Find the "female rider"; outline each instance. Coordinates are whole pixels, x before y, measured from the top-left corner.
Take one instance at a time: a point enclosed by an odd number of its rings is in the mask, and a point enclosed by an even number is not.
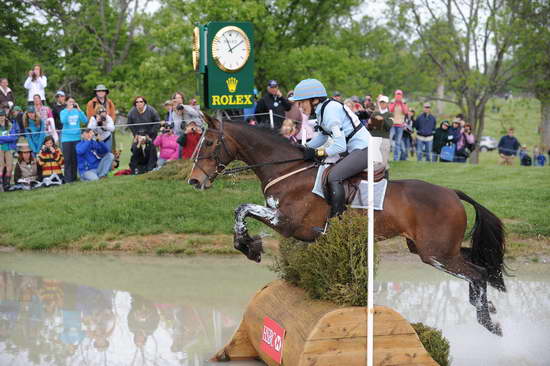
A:
[[[304,79],[294,88],[294,96],[290,100],[297,102],[306,115],[310,115],[313,110],[317,117],[317,126],[320,132],[307,143],[304,152],[304,160],[322,159],[329,155],[342,154],[348,154],[334,166],[328,176],[328,182],[330,195],[329,200],[331,206],[330,218],[342,214],[345,209],[345,193],[342,182],[367,168],[367,148],[370,135],[368,131],[352,112],[345,109],[341,103],[327,97],[326,89],[321,82],[315,79]],[[320,147],[326,143],[329,136],[333,138],[333,143],[325,149]]]

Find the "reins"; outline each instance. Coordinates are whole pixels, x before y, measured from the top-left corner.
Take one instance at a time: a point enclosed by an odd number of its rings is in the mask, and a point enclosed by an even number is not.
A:
[[[259,167],[274,165],[283,164],[300,161],[303,161],[303,158],[299,158],[295,159],[292,159],[280,161],[261,163],[239,167],[224,170],[223,175],[228,175],[233,174],[252,169]]]

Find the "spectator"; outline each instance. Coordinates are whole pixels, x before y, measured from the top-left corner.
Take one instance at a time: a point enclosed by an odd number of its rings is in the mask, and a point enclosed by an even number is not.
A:
[[[40,65],[35,65],[32,70],[28,71],[28,76],[23,86],[28,90],[28,100],[27,98],[29,104],[34,104],[33,97],[34,99],[34,95],[39,95],[42,101],[45,101],[45,89],[47,86],[47,78],[44,74]]]
[[[441,153],[441,149],[449,142],[449,121],[445,120],[440,124],[440,127],[436,129],[434,134],[432,150],[433,154],[433,162],[440,160],[439,157]],[[451,138],[452,140],[452,135]]]
[[[412,154],[413,138],[413,127],[416,120],[415,115],[415,110],[411,108],[409,110],[409,116],[406,117],[403,127],[402,149],[400,159],[405,161],[409,159],[408,158],[409,151],[411,152],[411,156],[415,156]]]
[[[54,104],[53,102],[52,107],[52,112],[54,120],[56,130],[58,131],[58,134],[60,134],[63,127],[60,116],[61,111],[66,108],[66,96],[64,92],[60,90],[56,92]]]
[[[35,111],[34,106],[27,106],[27,113],[23,116],[23,121],[25,136],[34,155],[38,153],[43,143],[45,136],[45,125],[38,114]]]
[[[315,133],[314,130],[315,124],[314,120],[310,120],[308,114],[307,116],[300,107],[301,118],[301,122],[298,127],[297,125],[298,133],[296,137],[301,143],[303,146],[307,142],[312,139]],[[295,103],[297,102],[292,102]]]
[[[526,144],[525,146],[524,144],[519,151],[520,165],[523,166],[531,166],[532,164],[532,160],[528,153]]]
[[[170,120],[170,116],[173,110],[172,105],[172,100],[166,100],[163,105],[164,108],[166,113],[164,119],[165,121],[169,121]]]
[[[35,111],[45,126],[46,135],[53,137],[56,143],[60,142],[59,141],[59,137],[57,133],[52,111],[49,107],[43,105],[42,101],[39,95],[35,95],[33,99]]]
[[[247,108],[243,108],[243,117],[245,122],[250,125],[256,125],[257,123],[256,116],[255,116],[257,104],[257,96],[258,92],[256,88],[254,88],[253,91],[253,105]]]
[[[455,118],[452,123],[451,127],[449,129],[449,135],[452,136],[452,143],[457,144],[460,138],[461,133],[462,129],[460,124],[461,120],[457,118]]]
[[[298,132],[298,130],[295,123],[292,119],[285,119],[282,124],[282,126],[280,132],[282,136],[286,138],[290,141],[294,143],[298,143],[298,140],[296,136]]]
[[[372,98],[370,95],[366,95],[363,104],[364,109],[370,114],[371,114],[376,110],[377,106],[373,103]]]
[[[156,137],[154,141],[154,145],[158,147],[160,151],[159,158],[157,164],[159,168],[163,166],[167,161],[176,160],[180,157],[179,153],[180,147],[177,142],[178,138],[173,131],[173,127],[172,123],[168,122],[163,125],[160,130],[161,134]]]
[[[339,91],[335,91],[333,94],[332,98],[335,100],[336,100],[342,103],[342,97],[340,92]]]
[[[174,133],[178,137],[183,135],[187,124],[191,121],[195,121],[198,125],[202,124],[202,120],[200,111],[193,106],[184,104],[185,100],[183,93],[179,92],[176,92],[173,97],[173,110],[169,121],[173,123]]]
[[[270,125],[270,118],[268,114],[271,109],[273,112],[273,117],[274,129],[280,130],[286,111],[288,111],[292,108],[292,104],[287,99],[283,97],[276,80],[272,80],[268,82],[267,93],[258,101],[256,109],[256,114],[263,114],[256,117],[259,123],[265,125]]]
[[[535,166],[540,167],[544,167],[544,166],[546,162],[546,158],[542,151],[537,148],[535,148],[533,153],[534,157]]]
[[[11,189],[31,189],[35,183],[39,183],[42,179],[42,174],[41,169],[32,155],[32,151],[27,143],[25,142],[17,145],[18,153],[18,159],[13,172],[15,186]]]
[[[133,106],[128,115],[128,125],[134,137],[140,132],[146,133],[150,140],[154,139],[157,135],[160,118],[158,113],[152,106],[148,105],[146,100],[143,96],[138,96],[134,99]]]
[[[143,130],[139,130],[134,137],[134,140],[131,149],[130,169],[132,174],[142,174],[153,170],[157,164],[157,156],[156,149],[151,140],[147,132]]]
[[[393,115],[393,124],[392,128],[390,132],[390,140],[394,139],[394,161],[399,160],[402,147],[403,126],[405,122],[405,119],[409,114],[408,106],[406,104],[403,99],[403,92],[400,90],[396,90],[394,94],[394,100],[389,106],[389,110]]]
[[[12,124],[16,124],[18,127],[18,133],[20,133],[24,131],[23,120],[23,116],[24,114],[20,106],[17,106],[13,107],[10,113],[10,120]]]
[[[61,137],[62,145],[62,149],[64,156],[65,164],[64,175],[65,183],[71,183],[75,181],[77,177],[77,173],[78,161],[76,148],[81,138],[80,127],[88,122],[87,118],[83,111],[81,111],[79,106],[72,97],[68,97],[66,108],[61,111],[60,116],[61,122],[63,126]]]
[[[513,165],[514,158],[517,154],[520,144],[516,137],[514,136],[514,132],[515,132],[514,128],[509,128],[506,135],[501,137],[498,145],[499,153],[501,160],[500,165]]]
[[[89,128],[85,128],[82,133],[82,139],[76,146],[76,151],[78,159],[78,169],[80,177],[82,181],[94,181],[106,176],[110,170],[115,156],[109,151],[108,146],[104,143],[93,139],[94,135],[93,130]]]
[[[184,134],[178,139],[178,143],[182,147],[183,155],[183,159],[191,159],[200,139],[202,134],[202,130],[200,126],[198,126],[196,122],[192,121],[192,122],[188,123]]]
[[[455,162],[460,162],[464,163],[469,156],[471,152],[475,149],[475,137],[471,130],[471,125],[466,123],[463,128],[457,143],[455,157]]]
[[[113,127],[116,120],[116,109],[115,105],[112,100],[108,98],[109,90],[105,85],[99,83],[94,90],[95,96],[87,103],[86,108],[86,113],[88,120],[95,114],[97,105],[101,105],[105,109],[107,113],[110,117],[113,122]],[[114,127],[110,134],[110,139],[108,143],[112,153],[112,146],[116,146],[115,141],[115,133]]]
[[[383,95],[379,95],[376,108],[372,114],[368,124],[368,129],[373,137],[381,137],[382,141],[380,147],[383,161],[382,162],[387,171],[389,169],[390,151],[391,147],[390,138],[390,134],[393,124],[393,117],[391,112],[389,111],[388,106],[389,98]]]
[[[16,148],[17,136],[19,132],[17,124],[12,124],[4,111],[5,110],[0,110],[0,188],[6,191],[9,189],[13,166],[13,153]]]
[[[102,104],[97,104],[95,108],[96,108],[94,115],[89,119],[88,128],[92,129],[97,138],[97,140],[106,144],[110,153],[112,150],[112,134],[115,129],[114,121],[108,113]]]
[[[37,164],[41,167],[42,173],[43,178],[52,178],[57,176],[61,182],[63,178],[62,170],[64,162],[63,155],[61,151],[56,145],[54,139],[50,136],[46,136],[43,147],[37,157]]]
[[[423,149],[425,149],[426,161],[431,161],[430,154],[431,156],[433,145],[433,139],[434,131],[436,127],[436,119],[431,113],[431,106],[429,103],[425,103],[423,113],[419,115],[414,126],[416,130],[417,134],[416,138],[417,140],[417,160],[420,161],[422,160]]]
[[[11,109],[15,104],[15,98],[12,91],[9,87],[9,83],[7,78],[0,78],[0,105],[8,104],[10,108]]]

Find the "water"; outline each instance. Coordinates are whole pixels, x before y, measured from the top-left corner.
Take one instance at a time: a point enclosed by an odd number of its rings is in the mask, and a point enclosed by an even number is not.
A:
[[[207,360],[227,342],[240,322],[246,305],[255,292],[276,276],[263,265],[258,265],[240,257],[187,257],[183,258],[136,256],[52,255],[21,253],[0,253],[0,365],[212,365]],[[378,273],[375,303],[391,306],[411,321],[419,321],[441,329],[450,342],[453,365],[550,365],[550,270],[543,265],[525,265],[508,281],[509,293],[503,294],[493,291],[488,294],[499,312],[494,318],[500,321],[504,332],[504,338],[495,337],[477,324],[474,308],[467,302],[467,284],[422,264],[384,261]],[[257,365],[262,364],[251,360],[230,365]]]

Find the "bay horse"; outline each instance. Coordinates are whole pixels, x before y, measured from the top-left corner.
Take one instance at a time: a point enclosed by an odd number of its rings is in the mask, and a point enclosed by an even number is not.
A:
[[[506,291],[503,275],[505,271],[503,260],[505,247],[503,224],[495,215],[463,192],[417,180],[389,180],[383,210],[374,212],[375,237],[379,240],[400,236],[405,237],[410,252],[418,254],[423,262],[459,278],[466,280],[469,284],[469,301],[476,309],[478,322],[494,334],[503,335],[500,325],[492,321],[490,314],[497,311],[487,299],[487,283],[501,291]],[[323,227],[329,214],[329,205],[325,200],[312,192],[317,170],[311,163],[303,161],[303,151],[296,145],[269,129],[233,122],[218,120],[205,115],[208,126],[195,153],[194,164],[187,183],[199,189],[209,188],[230,162],[240,160],[247,164],[259,178],[267,206],[249,203],[242,204],[235,209],[234,246],[250,259],[259,262],[261,258],[262,242],[260,237],[249,235],[245,218],[250,217],[260,221],[286,237],[291,237],[308,242],[314,241],[320,234],[314,228]],[[467,216],[461,200],[474,206],[476,213],[475,225],[472,230],[471,248],[461,248],[467,225]],[[299,172],[283,180],[275,180],[297,170]]]

